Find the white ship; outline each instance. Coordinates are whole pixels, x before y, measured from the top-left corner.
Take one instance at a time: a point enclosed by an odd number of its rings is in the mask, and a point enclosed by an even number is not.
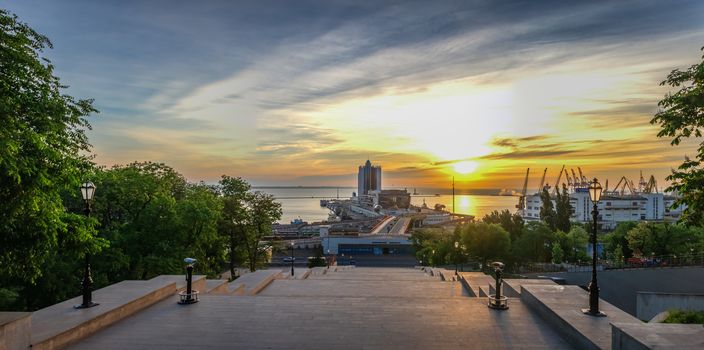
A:
[[[601,199],[597,205],[599,214],[598,222],[602,230],[610,230],[616,227],[620,222],[635,221],[677,221],[684,210],[684,206],[672,208],[673,204],[677,197],[660,192],[653,176],[646,182],[641,173],[640,180],[637,186],[630,180],[623,176],[614,188],[609,188],[608,179],[605,183]],[[575,222],[591,222],[593,205],[588,194],[589,181],[578,166],[579,177],[571,168],[572,177],[563,166],[554,186],[545,184],[546,167],[542,177],[538,192],[530,195],[526,194],[529,169],[526,174],[523,190],[519,196],[518,213],[527,221],[540,219],[540,211],[542,204],[540,193],[546,186],[555,206],[556,189],[565,186],[568,190],[572,212],[571,220]],[[564,172],[567,183],[560,183]]]

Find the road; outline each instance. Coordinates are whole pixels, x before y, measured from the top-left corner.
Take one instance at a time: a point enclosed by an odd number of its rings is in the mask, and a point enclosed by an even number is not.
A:
[[[387,233],[387,226],[396,218],[392,216],[391,216],[387,218],[380,224],[370,233],[375,234],[383,234]]]
[[[395,235],[397,235],[404,234],[406,230],[410,224],[412,218],[408,216],[403,216],[405,217],[398,217],[398,219],[395,224],[392,228],[389,233]]]

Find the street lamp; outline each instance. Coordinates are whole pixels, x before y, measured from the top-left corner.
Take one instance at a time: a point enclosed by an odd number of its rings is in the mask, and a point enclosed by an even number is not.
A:
[[[459,246],[459,242],[457,241],[454,242],[455,252],[455,276],[458,276],[458,262]]]
[[[435,267],[435,251],[433,248],[432,253],[432,257],[431,255],[432,261],[432,267]]]
[[[330,254],[330,249],[328,249],[327,252],[327,266],[329,270],[330,266],[330,262],[331,264],[330,259],[331,259]]]
[[[294,244],[293,240],[290,244],[291,256],[291,275],[293,278],[294,274],[294,249]]]
[[[92,291],[93,281],[91,276],[90,259],[90,255],[87,251],[85,254],[84,273],[82,284],[82,304],[73,307],[77,309],[81,309],[93,307],[99,305],[99,304],[92,301]],[[91,182],[85,182],[80,187],[81,194],[85,204],[85,215],[90,218],[91,212],[91,208],[90,204],[93,198],[96,188],[96,186]]]
[[[597,205],[601,198],[602,188],[597,179],[595,177],[589,187],[589,194],[590,198],[593,203],[593,209],[592,213],[593,217],[593,230],[591,239],[592,241],[592,277],[588,287],[589,293],[589,309],[582,309],[583,313],[593,316],[603,317],[607,315],[599,310],[598,302],[599,296],[599,290],[597,281],[596,264],[597,256],[596,258],[597,229],[598,210]]]

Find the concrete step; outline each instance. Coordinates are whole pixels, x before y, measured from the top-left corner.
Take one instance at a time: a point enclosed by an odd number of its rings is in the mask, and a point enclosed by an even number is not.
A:
[[[285,278],[290,279],[300,280],[307,279],[311,273],[311,269],[305,268],[299,268],[294,270],[294,275],[292,278],[290,275],[290,271],[285,273],[286,274]]]
[[[82,297],[76,297],[37,311],[32,314],[31,337],[32,350],[58,349],[83,338],[122,319],[169,297],[173,297],[175,305],[177,301],[175,294],[177,290],[177,285],[169,275],[164,278],[157,278],[147,281],[125,281],[97,290],[93,292],[93,301],[100,305],[86,309],[75,309],[74,305],[82,304]]]
[[[302,280],[280,279],[273,281],[267,288],[260,292],[259,296],[264,297],[280,296],[301,297],[341,297],[364,298],[389,298],[394,299],[399,298],[420,299],[427,298],[430,294],[435,298],[467,298],[459,283],[444,283],[437,280],[419,283],[414,281],[400,280],[394,280],[391,276],[385,281],[381,282],[374,280],[354,280],[312,279]]]
[[[612,324],[621,323],[647,325],[639,320],[603,300],[599,299],[599,309],[609,317],[596,317],[583,314],[580,310],[589,306],[589,294],[578,286],[562,285],[526,285],[521,285],[521,301],[534,311],[564,337],[570,343],[577,348],[586,349],[610,349],[612,345]]]
[[[205,291],[206,294],[227,294],[228,288],[228,280],[222,279],[220,280],[206,280],[206,284]]]
[[[460,272],[460,277],[464,280],[467,287],[473,292],[469,293],[479,297],[487,297],[490,292],[489,289],[489,284],[493,283],[494,279],[492,277],[480,272]]]
[[[30,347],[31,335],[31,313],[27,312],[0,312],[0,349],[7,350],[15,350],[20,349],[25,350]]]
[[[328,271],[327,267],[313,267],[310,272],[310,276],[321,276],[327,273]]]
[[[187,286],[186,275],[160,275],[147,281],[158,284],[162,284],[175,283],[178,292],[185,290]],[[206,289],[206,275],[192,275],[192,289],[204,293]]]
[[[521,286],[526,285],[558,285],[550,279],[503,279],[503,286],[502,295],[509,297],[520,297],[521,293]]]
[[[273,280],[283,278],[281,270],[258,270],[251,273],[249,273],[233,281],[228,284],[228,294],[237,295],[243,295],[252,296],[257,294],[269,285]]]

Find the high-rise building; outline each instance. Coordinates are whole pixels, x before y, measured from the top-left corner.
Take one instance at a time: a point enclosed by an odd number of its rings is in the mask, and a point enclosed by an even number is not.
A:
[[[368,159],[365,164],[359,167],[358,178],[358,195],[368,195],[370,191],[381,190],[382,186],[381,179],[381,175],[382,171],[380,166],[372,166],[371,162]]]

